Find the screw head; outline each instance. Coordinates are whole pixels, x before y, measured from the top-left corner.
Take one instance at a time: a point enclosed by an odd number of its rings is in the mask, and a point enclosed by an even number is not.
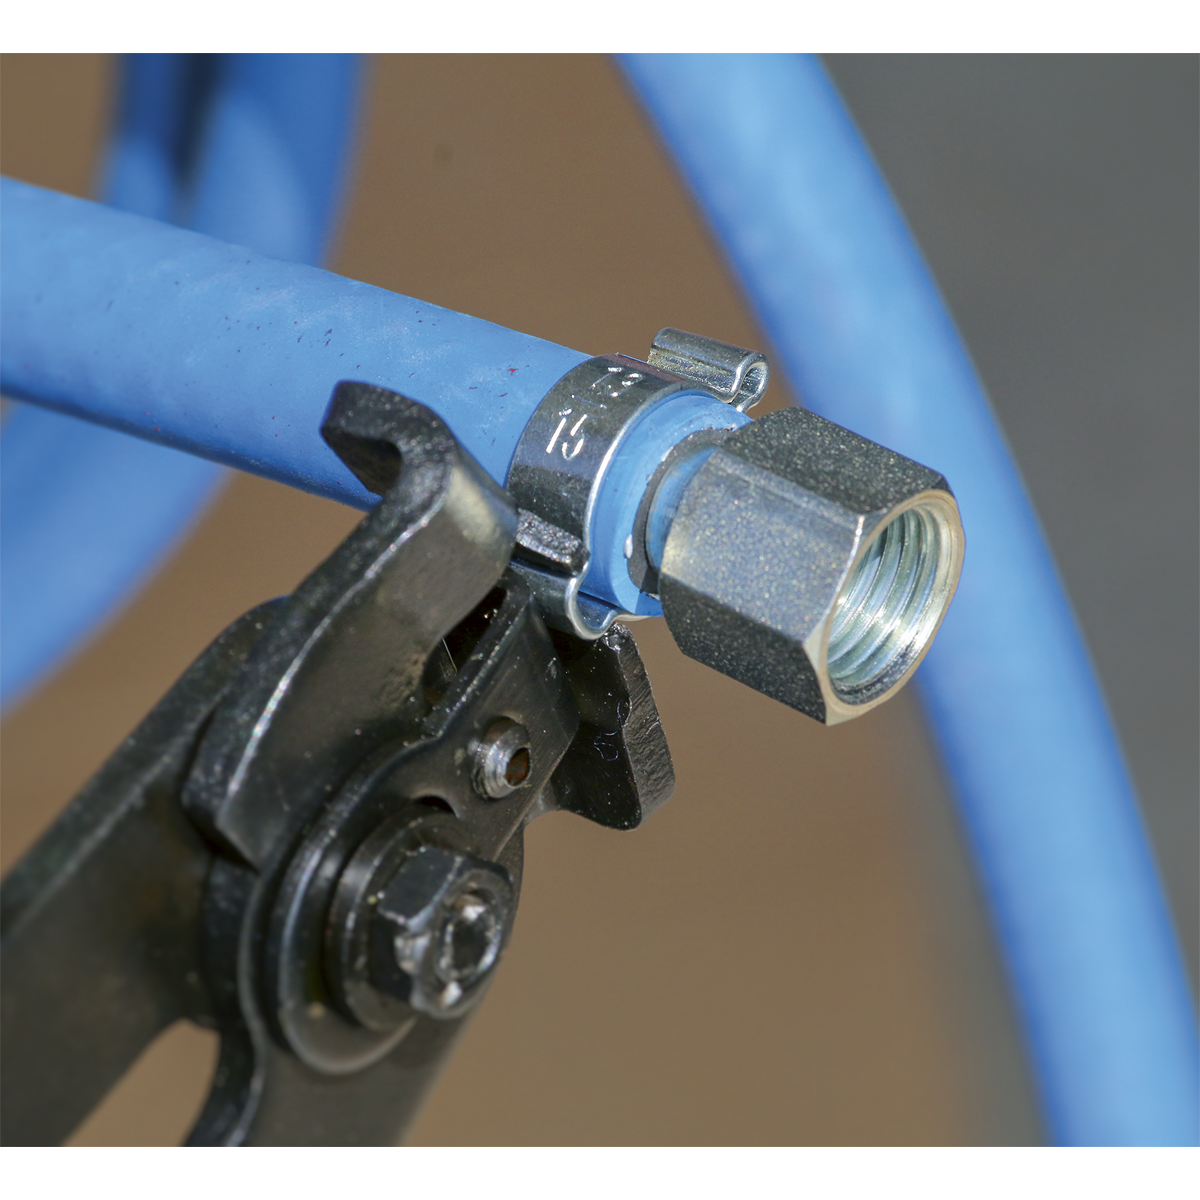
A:
[[[490,726],[476,748],[473,780],[476,791],[489,799],[500,799],[517,790],[529,779],[532,769],[529,733],[522,724],[502,717]]]
[[[494,899],[473,889],[458,894],[448,907],[438,944],[434,970],[435,975],[448,985],[468,988],[492,967],[499,953],[503,932]]]
[[[371,920],[369,980],[374,987],[403,1000],[424,1014],[445,1019],[463,1015],[479,998],[498,959],[508,932],[513,906],[512,886],[504,869],[462,853],[427,844],[406,858],[376,897]]]

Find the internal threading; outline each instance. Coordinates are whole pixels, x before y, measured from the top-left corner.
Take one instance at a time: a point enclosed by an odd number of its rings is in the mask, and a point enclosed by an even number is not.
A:
[[[876,698],[900,681],[920,655],[935,629],[953,584],[948,561],[953,552],[951,531],[942,513],[933,507],[920,506],[907,510],[885,527],[869,546],[838,598],[831,623],[827,655],[828,676],[838,696],[847,703],[860,704]]]

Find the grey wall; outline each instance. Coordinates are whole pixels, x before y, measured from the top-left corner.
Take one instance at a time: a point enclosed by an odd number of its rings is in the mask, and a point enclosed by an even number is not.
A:
[[[1135,778],[1195,980],[1200,915],[1197,750],[1197,296],[1198,60],[1191,56],[830,56],[826,61],[906,212],[977,363],[1033,496],[1099,670]]]

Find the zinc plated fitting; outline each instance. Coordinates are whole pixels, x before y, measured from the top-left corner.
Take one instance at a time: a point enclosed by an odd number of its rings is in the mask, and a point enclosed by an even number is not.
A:
[[[804,410],[790,409],[768,415],[681,459],[657,486],[647,524],[647,554],[658,573],[658,589],[668,626],[682,652],[829,725],[849,720],[881,704],[909,679],[930,645],[957,586],[965,543],[957,505],[944,476]]]
[[[765,392],[769,367],[762,354],[672,329],[659,332],[646,362],[618,355],[589,359],[564,376],[545,397],[520,439],[506,483],[519,505],[516,565],[525,575],[549,622],[584,638],[598,637],[616,618],[662,614],[684,653],[829,725],[848,720],[882,703],[909,679],[925,653],[953,595],[962,565],[964,539],[956,502],[942,475],[810,413],[794,408],[752,421],[744,414]]]

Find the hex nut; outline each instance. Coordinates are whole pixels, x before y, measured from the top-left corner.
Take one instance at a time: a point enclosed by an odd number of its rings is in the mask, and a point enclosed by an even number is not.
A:
[[[406,857],[375,899],[370,934],[370,981],[377,989],[403,1000],[420,1013],[442,1019],[454,1019],[469,1010],[481,997],[507,939],[514,907],[513,889],[507,873],[498,865],[428,844]]]
[[[848,720],[880,704],[907,681],[925,653],[955,590],[963,558],[963,535],[956,502],[942,475],[802,409],[773,412],[726,437],[682,491],[662,549],[660,591],[666,622],[682,652],[829,725]]]

